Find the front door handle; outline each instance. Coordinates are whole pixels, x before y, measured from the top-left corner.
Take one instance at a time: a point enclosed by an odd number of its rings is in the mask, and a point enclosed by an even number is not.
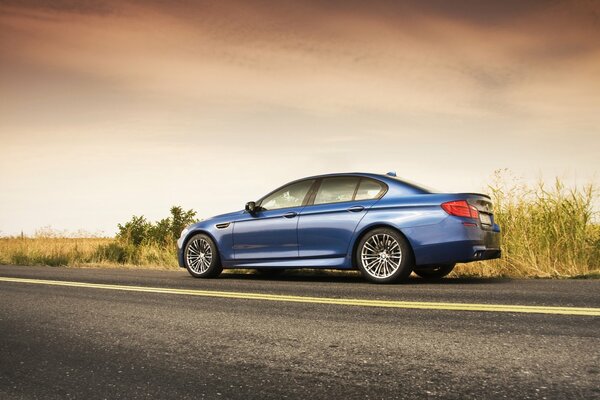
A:
[[[284,213],[283,217],[288,218],[293,218],[297,216],[298,214],[295,212],[289,212],[285,214]]]
[[[353,206],[349,208],[348,207],[347,211],[352,212],[359,212],[364,210],[366,208],[363,206]]]

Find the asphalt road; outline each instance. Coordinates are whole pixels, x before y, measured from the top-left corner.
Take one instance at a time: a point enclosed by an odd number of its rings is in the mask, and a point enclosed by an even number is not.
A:
[[[0,281],[0,399],[231,398],[249,399],[286,398],[385,399],[389,398],[502,399],[589,399],[600,398],[600,316],[410,309],[262,300],[120,290]],[[417,277],[401,285],[373,285],[352,277],[313,277],[286,275],[275,278],[229,274],[215,280],[195,280],[184,271],[146,271],[0,266],[0,277],[38,279],[159,288],[347,299],[576,307],[600,308],[600,280],[561,280],[448,279],[438,283],[425,283]]]

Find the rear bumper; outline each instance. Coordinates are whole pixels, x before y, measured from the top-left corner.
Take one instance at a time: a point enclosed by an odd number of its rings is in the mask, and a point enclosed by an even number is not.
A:
[[[495,259],[502,257],[501,256],[501,250],[499,249],[486,249],[484,250],[476,250],[472,259],[468,260],[471,261]]]
[[[501,254],[501,235],[499,226],[495,224],[491,229],[483,229],[480,223],[474,224],[472,220],[456,217],[449,217],[438,224],[412,229],[407,235],[415,253],[415,265],[421,266],[435,265],[453,263],[462,263],[500,258]]]
[[[501,251],[499,247],[489,247],[476,242],[467,241],[469,242],[450,242],[442,244],[436,244],[423,247],[416,251],[416,266],[422,266],[455,263],[464,263],[484,260],[495,259],[501,257]]]

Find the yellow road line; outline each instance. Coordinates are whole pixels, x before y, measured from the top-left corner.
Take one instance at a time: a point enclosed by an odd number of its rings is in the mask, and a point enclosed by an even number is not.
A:
[[[81,282],[35,279],[6,277],[0,277],[0,282],[6,282],[74,287],[140,292],[225,298],[289,302],[371,307],[379,307],[409,309],[451,310],[458,311],[497,312],[548,314],[593,316],[600,316],[600,308],[565,307],[547,306],[508,305],[498,304],[480,304],[433,302],[356,299],[266,294],[258,293],[166,288],[124,285],[101,284]]]

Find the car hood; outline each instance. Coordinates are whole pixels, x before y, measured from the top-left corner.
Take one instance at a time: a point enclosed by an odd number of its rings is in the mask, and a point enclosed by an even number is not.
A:
[[[244,213],[243,209],[239,211],[231,212],[230,213],[220,214],[206,219],[208,220],[212,220],[229,218],[238,216]]]

